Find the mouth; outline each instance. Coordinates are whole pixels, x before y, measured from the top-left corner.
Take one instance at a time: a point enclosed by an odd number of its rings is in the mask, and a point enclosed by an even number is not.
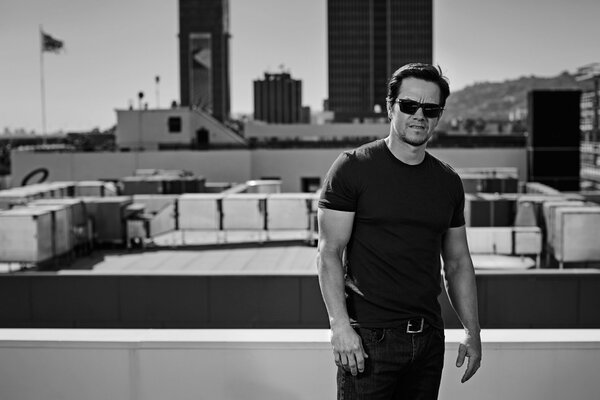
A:
[[[412,129],[419,130],[424,130],[425,128],[425,126],[420,124],[409,124],[408,127]]]

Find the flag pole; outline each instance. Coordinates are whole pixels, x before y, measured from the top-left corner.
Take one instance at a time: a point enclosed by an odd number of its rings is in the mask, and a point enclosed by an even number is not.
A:
[[[40,42],[40,72],[41,94],[41,100],[42,122],[42,132],[44,136],[44,143],[45,141],[45,136],[47,132],[46,129],[46,117],[45,92],[44,69],[43,55],[44,51],[43,34],[42,26],[40,24],[39,28],[40,32],[39,34]]]

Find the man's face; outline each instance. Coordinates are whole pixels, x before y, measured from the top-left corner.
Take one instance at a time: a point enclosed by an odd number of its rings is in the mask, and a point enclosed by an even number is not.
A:
[[[387,104],[388,110],[388,114],[391,120],[391,128],[393,133],[402,141],[412,146],[417,147],[425,145],[431,137],[434,130],[440,118],[427,118],[423,113],[423,109],[419,108],[413,115],[400,111],[400,104],[395,102]],[[439,104],[441,96],[440,89],[436,83],[435,83],[412,77],[403,78],[399,91],[398,96],[396,100],[412,100],[420,103],[435,104]]]

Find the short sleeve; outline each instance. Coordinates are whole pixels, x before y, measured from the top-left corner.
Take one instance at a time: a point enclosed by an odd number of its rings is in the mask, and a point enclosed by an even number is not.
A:
[[[355,212],[357,205],[356,176],[353,172],[353,158],[347,153],[341,153],[332,165],[325,178],[318,205],[321,208],[331,209],[340,211]]]
[[[452,218],[450,223],[450,227],[453,228],[459,227],[465,225],[464,211],[465,201],[465,196],[462,181],[458,175],[456,175],[456,181],[455,186],[454,193],[456,197]]]

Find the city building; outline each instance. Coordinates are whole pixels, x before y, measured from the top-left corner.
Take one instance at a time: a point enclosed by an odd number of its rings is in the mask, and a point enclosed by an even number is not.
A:
[[[393,71],[408,62],[432,62],[433,42],[433,0],[404,0],[400,1],[378,0],[328,0],[328,57],[329,109],[335,112],[335,122],[348,122],[385,117],[386,83]]]
[[[595,107],[600,92],[596,93],[592,90],[582,92],[581,101],[581,120],[580,124],[582,140],[581,147],[581,173],[582,185],[587,188],[597,190],[600,186],[600,146],[598,143],[597,128],[594,123],[598,113],[598,106]]]
[[[229,54],[229,0],[179,0],[179,35],[180,65],[180,83],[181,105],[202,109],[210,113],[219,121],[228,120],[230,111]]]
[[[332,124],[268,124],[258,121],[248,121],[245,125],[244,134],[244,138],[254,143],[266,143],[273,144],[277,142],[290,142],[294,141],[303,142],[312,142],[314,146],[324,142],[329,142],[341,144],[350,140],[362,141],[362,144],[376,139],[383,138],[389,133],[389,124],[368,124],[369,129],[365,129],[365,125],[361,124],[340,123]]]
[[[265,72],[263,80],[254,80],[254,119],[269,123],[290,124],[302,122],[302,81],[293,79],[289,73],[269,73]]]
[[[600,64],[596,63],[592,63],[578,68],[577,77],[578,81],[587,81],[592,84],[586,86],[581,95],[580,105],[581,113],[580,120],[581,142],[581,167],[580,171],[581,177],[582,187],[591,190],[596,190],[600,189],[600,132],[599,128],[600,102]]]
[[[179,108],[143,110],[116,110],[117,116],[117,129],[115,137],[116,147],[122,151],[147,151],[175,149],[205,149],[211,146],[228,145],[245,145],[247,141],[231,129],[214,118],[208,113],[199,109]]]
[[[600,105],[594,106],[598,100],[597,100],[600,95],[600,90],[595,94],[593,90],[591,90],[582,92],[581,99],[581,119],[580,128],[582,133],[585,138],[589,138],[591,140],[598,140],[598,138],[594,138],[593,131],[598,128],[595,125],[594,121],[600,109]]]

